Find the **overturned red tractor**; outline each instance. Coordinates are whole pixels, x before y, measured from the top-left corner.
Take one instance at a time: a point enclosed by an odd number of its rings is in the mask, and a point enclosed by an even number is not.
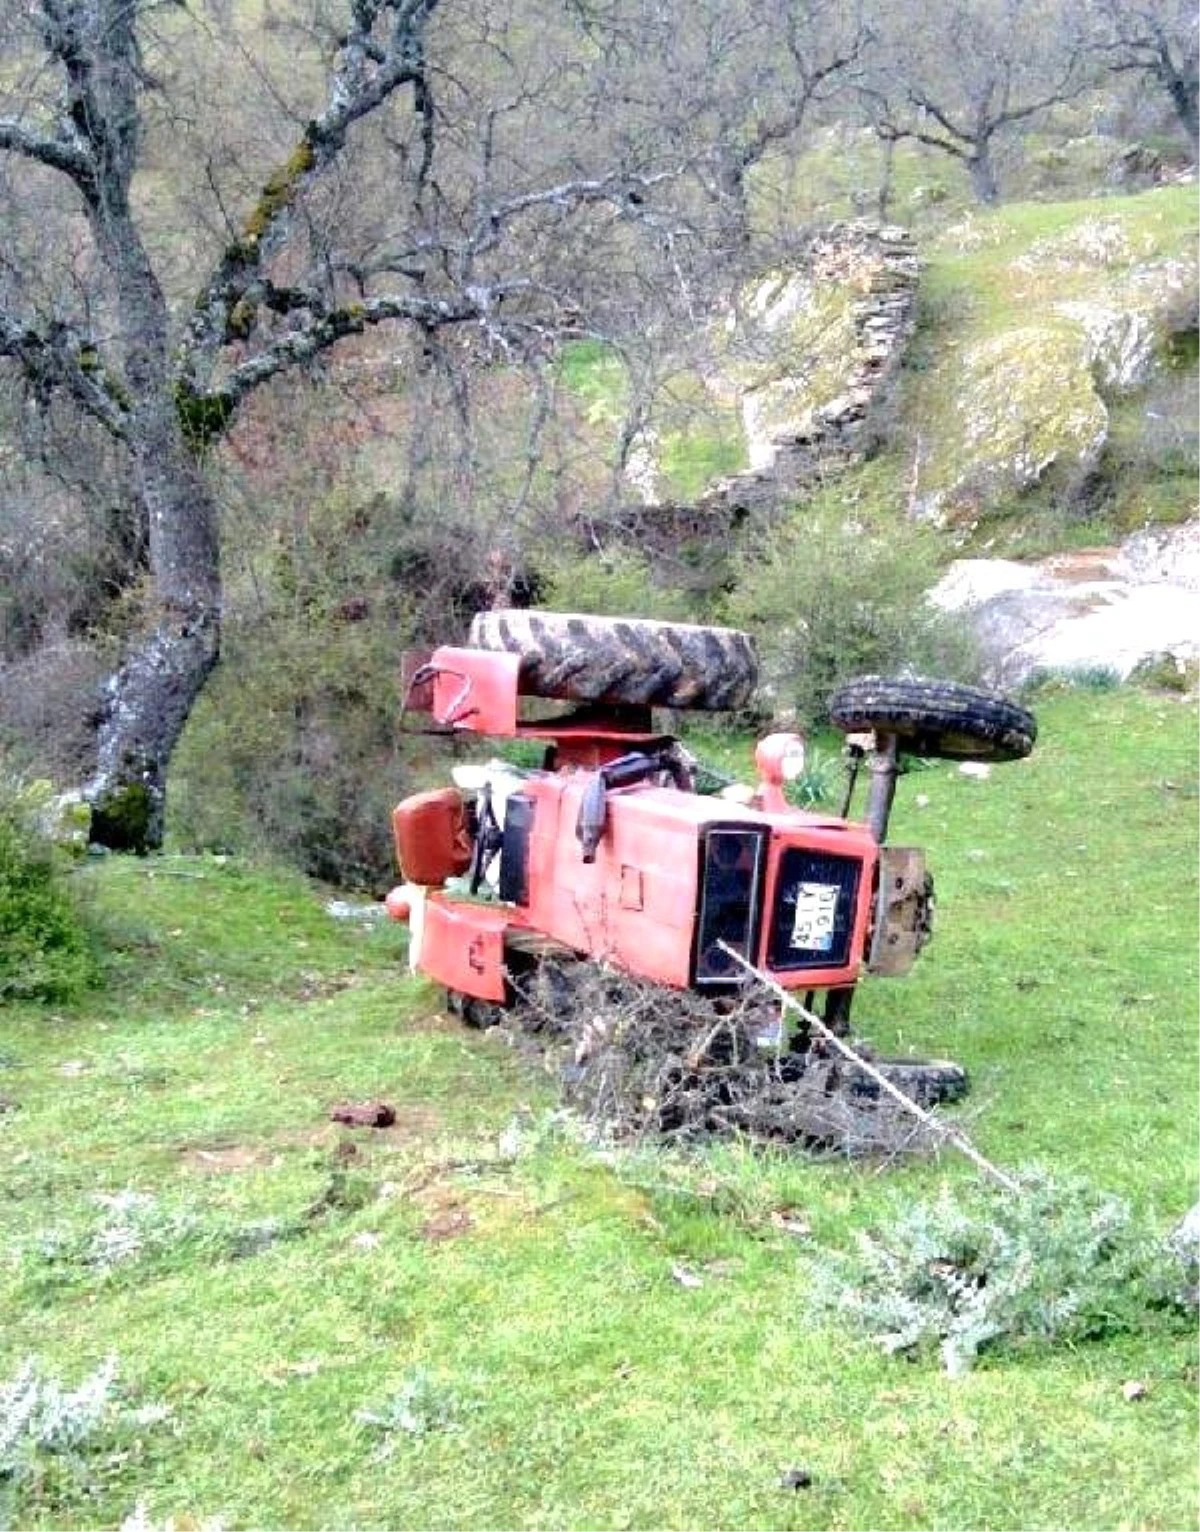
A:
[[[655,729],[654,709],[736,710],[748,705],[758,677],[754,649],[747,635],[730,629],[514,610],[477,615],[466,647],[444,647],[410,662],[407,706],[430,713],[438,730],[542,742],[541,766],[524,770],[503,763],[455,769],[456,785],[408,797],[393,812],[395,843],[404,882],[387,897],[390,914],[410,923],[412,966],[447,989],[452,1008],[478,1026],[518,1008],[532,972],[545,962],[593,964],[671,991],[709,996],[717,1007],[744,992],[750,964],[788,991],[801,991],[833,1031],[845,1036],[854,988],[864,974],[895,975],[906,972],[931,934],[933,887],[921,850],[887,845],[888,820],[903,755],[995,762],[1019,759],[1032,749],[1037,727],[1028,711],[990,692],[953,683],[868,677],[847,685],[831,700],[831,718],[847,737],[849,783],[840,815],[793,808],[785,788],[803,767],[804,742],[796,733],[771,733],[756,747],[757,785],[715,794],[697,790],[701,768],[676,738]],[[939,1063],[916,1093],[926,1103],[965,1089],[965,1074]],[[811,1068],[822,1051],[802,1026],[784,1037],[795,1079]],[[869,780],[863,818],[848,818],[860,770]],[[904,1084],[921,1083],[906,1060]]]

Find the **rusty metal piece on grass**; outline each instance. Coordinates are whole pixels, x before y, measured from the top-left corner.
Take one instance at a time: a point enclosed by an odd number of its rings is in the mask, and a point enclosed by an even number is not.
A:
[[[336,1106],[329,1113],[330,1120],[349,1126],[381,1128],[392,1126],[395,1122],[395,1109],[383,1102],[361,1104],[347,1103]]]
[[[880,852],[879,885],[876,902],[874,935],[867,965],[869,973],[892,977],[907,973],[932,935],[933,879],[927,871],[924,853],[916,848],[882,847]]]

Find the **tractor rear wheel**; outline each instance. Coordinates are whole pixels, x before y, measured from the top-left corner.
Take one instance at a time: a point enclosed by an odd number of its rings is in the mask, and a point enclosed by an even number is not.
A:
[[[518,654],[521,658],[520,688],[523,695],[585,703],[619,704],[712,710],[738,709],[749,702],[757,681],[757,659],[751,638],[739,630],[699,625],[515,609],[480,612],[472,622],[468,643],[474,648]]]
[[[947,681],[867,676],[846,684],[832,697],[829,709],[832,722],[844,732],[876,731],[896,736],[900,750],[911,755],[965,761],[1004,762],[1029,755],[1037,735],[1036,720],[1028,710],[993,692]]]
[[[963,1099],[971,1091],[967,1070],[958,1063],[947,1060],[886,1059],[871,1058],[870,1062],[891,1084],[925,1109]],[[849,1067],[850,1087],[857,1094],[874,1097],[884,1094],[879,1084],[863,1071]]]

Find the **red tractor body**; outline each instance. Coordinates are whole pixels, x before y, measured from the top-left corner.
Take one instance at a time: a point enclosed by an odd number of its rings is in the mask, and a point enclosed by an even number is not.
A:
[[[719,989],[737,978],[735,968],[720,944],[725,943],[786,987],[820,989],[854,985],[865,965],[880,849],[864,827],[802,813],[770,813],[647,783],[609,792],[606,829],[592,860],[584,863],[575,831],[588,785],[586,772],[571,770],[529,776],[508,799],[500,855],[499,903],[478,903],[438,890],[427,895],[418,961],[423,973],[454,990],[502,1003],[511,946],[520,947],[525,933],[534,933],[639,977],[674,988]]]
[[[429,711],[440,729],[546,742],[542,768],[522,771],[501,762],[470,772],[469,792],[447,788],[406,798],[393,813],[397,855],[406,883],[389,895],[388,910],[411,923],[413,966],[458,996],[502,1006],[513,1000],[513,980],[546,952],[573,954],[672,989],[727,994],[746,979],[732,952],[789,989],[827,992],[826,1014],[848,1011],[849,995],[864,972],[904,973],[929,935],[933,899],[921,852],[881,845],[896,769],[896,738],[884,735],[871,756],[872,802],[866,823],[791,807],[783,790],[790,766],[802,759],[803,741],[795,734],[771,734],[757,747],[758,783],[738,800],[694,791],[691,760],[672,738],[653,732],[649,707],[621,702],[532,723],[521,718],[523,667],[519,654],[446,646],[425,657],[410,677],[409,705]]]

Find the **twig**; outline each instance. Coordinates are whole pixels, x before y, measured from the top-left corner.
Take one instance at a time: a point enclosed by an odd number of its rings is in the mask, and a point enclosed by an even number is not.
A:
[[[939,1135],[965,1155],[984,1173],[1009,1192],[1017,1195],[1021,1189],[1018,1182],[983,1156],[957,1126],[946,1122],[928,1112],[897,1087],[881,1072],[829,1028],[823,1020],[802,1004],[767,974],[750,963],[726,942],[720,940],[719,947],[786,1006],[799,1014],[829,1044],[863,1071],[924,1125]]]

